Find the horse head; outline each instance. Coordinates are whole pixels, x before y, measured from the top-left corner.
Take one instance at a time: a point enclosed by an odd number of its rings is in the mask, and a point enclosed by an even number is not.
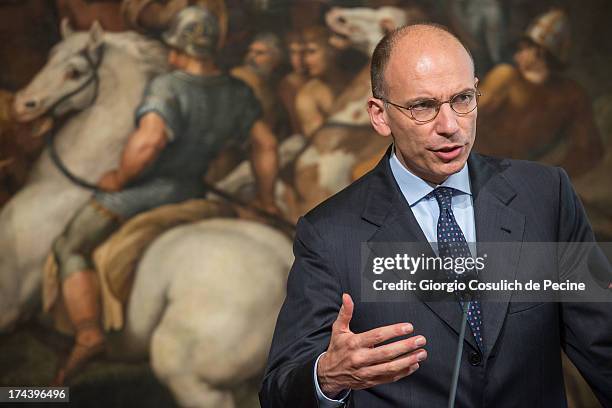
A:
[[[328,26],[334,33],[347,40],[351,46],[369,55],[371,55],[376,45],[385,34],[390,31],[407,23],[407,16],[405,11],[396,7],[381,7],[376,9],[361,7],[354,8],[332,8],[326,15],[326,22]]]
[[[97,20],[88,32],[73,32],[67,20],[63,20],[61,25],[62,41],[51,50],[48,62],[27,86],[17,93],[14,103],[14,110],[16,119],[22,122],[30,121],[46,114],[50,114],[57,117],[69,112],[82,110],[93,104],[97,94],[99,84],[98,71],[103,56],[104,32]]]
[[[67,23],[62,23],[62,40],[52,49],[48,62],[27,87],[18,94],[13,104],[20,121],[31,121],[38,118],[65,116],[70,111],[77,113],[61,121],[48,140],[56,142],[36,162],[25,186],[4,205],[0,212],[0,332],[18,317],[27,316],[39,303],[42,280],[41,272],[54,240],[64,229],[69,219],[90,197],[90,192],[64,180],[66,174],[56,169],[59,162],[76,175],[91,183],[116,165],[126,141],[134,128],[134,112],[140,102],[146,85],[154,75],[164,72],[167,68],[167,51],[161,43],[133,32],[105,33],[99,25],[94,23],[89,31],[73,33]]]

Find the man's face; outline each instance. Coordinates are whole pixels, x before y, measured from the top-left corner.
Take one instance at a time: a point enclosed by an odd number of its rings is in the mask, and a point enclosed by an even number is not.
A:
[[[542,58],[542,53],[537,45],[530,43],[526,41],[520,42],[520,44],[515,54],[514,55],[514,59],[517,65],[518,69],[522,72],[524,72],[534,68],[539,64],[541,64]]]
[[[271,74],[278,65],[280,61],[277,55],[268,44],[260,41],[254,41],[249,47],[249,49],[245,59],[247,64],[256,70],[260,74],[266,76]]]
[[[291,42],[288,47],[290,64],[291,64],[293,71],[299,74],[306,74],[306,69],[304,61],[304,43],[295,41],[297,42]]]
[[[440,184],[449,176],[461,170],[465,164],[474,142],[476,127],[477,109],[465,115],[459,115],[452,110],[449,104],[445,103],[441,106],[435,120],[425,123],[417,123],[410,116],[408,111],[386,104],[380,111],[380,118],[384,119],[384,125],[376,125],[372,116],[373,125],[380,134],[393,136],[398,158],[411,172],[423,179],[435,184]],[[456,94],[469,90],[474,90],[477,84],[470,58],[460,44],[455,44],[448,41],[423,41],[426,45],[420,50],[413,51],[410,42],[405,37],[399,40],[391,55],[385,74],[387,89],[387,99],[399,105],[410,106],[427,99],[448,100]],[[371,117],[373,106],[371,101],[369,106]]]
[[[320,77],[328,70],[328,56],[327,47],[319,43],[310,41],[306,43],[304,53],[304,60],[308,73],[312,77]]]

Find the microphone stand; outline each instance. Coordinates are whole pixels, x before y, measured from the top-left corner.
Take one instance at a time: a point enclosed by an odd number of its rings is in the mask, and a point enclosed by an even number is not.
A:
[[[468,300],[462,301],[462,320],[460,330],[454,367],[448,403],[448,408],[454,408],[455,404],[455,400],[458,384],[461,362],[463,351],[463,346],[465,335],[467,321],[468,311],[470,303]]]

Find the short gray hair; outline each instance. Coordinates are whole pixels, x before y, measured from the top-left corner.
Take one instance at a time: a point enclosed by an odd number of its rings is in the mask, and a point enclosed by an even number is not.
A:
[[[279,59],[279,61],[283,59],[284,55],[284,48],[282,43],[279,37],[275,34],[271,32],[263,32],[257,34],[253,39],[251,43],[257,42],[261,42],[269,46],[274,53],[276,54]]]

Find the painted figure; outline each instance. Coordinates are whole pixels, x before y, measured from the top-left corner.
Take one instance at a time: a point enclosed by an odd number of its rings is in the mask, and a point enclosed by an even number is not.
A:
[[[292,162],[288,183],[279,180],[276,190],[277,194],[277,204],[283,211],[285,218],[293,222],[331,195],[335,194],[351,182],[355,167],[373,157],[379,159],[389,142],[385,139],[374,137],[367,113],[364,108],[370,93],[369,65],[359,72],[336,98],[329,115],[321,127],[315,130],[309,141],[308,146],[304,146],[304,140],[297,135],[283,141],[279,148],[279,152],[281,163]],[[358,7],[360,8],[334,8],[327,13],[326,20],[335,37],[343,40],[342,47],[350,47],[370,56],[376,44],[388,31],[406,24],[416,13],[393,7],[383,7],[376,9]],[[219,183],[225,191],[229,191],[248,200],[254,189],[249,187],[254,184],[247,162],[240,164],[237,168]],[[314,114],[320,115],[315,109]]]
[[[276,178],[276,204],[291,223],[356,179],[371,171],[386,151],[389,138],[375,137],[365,105],[371,95],[369,61],[352,63],[346,47],[369,56],[382,36],[397,27],[417,20],[445,23],[469,45],[474,58],[493,67],[491,45],[501,45],[502,61],[509,62],[530,22],[553,3],[567,7],[572,25],[571,72],[554,71],[543,84],[528,82],[544,72],[533,63],[538,53],[517,55],[515,66],[500,65],[491,78],[480,75],[479,132],[475,144],[483,153],[534,159],[556,164],[573,160],[571,133],[585,135],[575,152],[577,165],[589,168],[572,172],[572,182],[601,241],[612,240],[612,197],[608,175],[612,172],[612,148],[598,163],[599,147],[610,142],[612,109],[606,54],[611,33],[601,4],[548,0],[372,0],[357,2],[316,0],[55,0],[0,0],[0,34],[9,39],[0,50],[3,67],[0,73],[0,353],[5,356],[4,385],[50,382],[57,371],[56,360],[67,356],[72,339],[44,345],[48,358],[40,359],[30,346],[30,335],[56,338],[32,318],[41,313],[41,290],[45,320],[64,307],[60,276],[55,270],[52,302],[47,296],[52,244],[83,205],[91,199],[91,191],[70,182],[55,166],[40,135],[55,112],[64,116],[55,129],[57,152],[72,172],[94,186],[107,171],[117,168],[122,151],[135,127],[134,114],[153,78],[167,72],[167,48],[159,41],[175,15],[190,5],[203,5],[217,17],[220,30],[215,64],[223,70],[242,65],[254,33],[272,31],[279,35],[287,59],[279,73],[290,73],[270,89],[288,115],[287,127],[276,133],[281,177]],[[102,292],[100,296],[105,340],[102,362],[77,371],[71,382],[76,400],[103,387],[121,394],[133,379],[133,372],[149,365],[157,380],[173,393],[178,405],[217,408],[231,406],[229,394],[238,390],[233,407],[258,406],[241,402],[242,385],[258,383],[280,303],[284,297],[286,263],[291,261],[290,243],[262,225],[238,219],[208,220],[198,212],[185,210],[187,204],[207,205],[215,201],[197,199],[163,206],[131,218],[94,250],[93,264]],[[303,29],[324,21],[332,32],[329,43],[341,53],[333,60],[338,67],[364,68],[337,94],[320,127],[305,140],[294,100],[309,78],[304,57]],[[258,199],[257,182],[245,137],[228,137],[228,146],[208,164],[206,182],[247,202]],[[117,310],[122,324],[109,320],[104,288],[115,277],[128,282]],[[9,115],[16,91],[23,88],[20,106],[31,105],[20,113],[28,122],[16,123]],[[137,224],[158,233],[147,241],[122,233]],[[57,22],[66,16],[79,31],[61,39]],[[54,102],[94,76],[89,85],[59,105]],[[73,336],[69,320],[54,320],[55,330]],[[572,400],[571,379],[565,378],[568,406],[592,406]],[[158,395],[155,388],[139,386],[133,397]],[[129,240],[143,250],[134,258],[125,257]],[[540,157],[539,146],[549,140],[557,147]],[[105,28],[102,43],[96,41],[96,33],[95,19]],[[184,225],[160,228],[165,216]],[[415,4],[433,13],[412,17]],[[511,131],[522,126],[537,126],[529,137],[523,130]],[[132,265],[130,274],[116,267],[119,262]],[[504,36],[486,30],[499,23]],[[524,110],[508,116],[517,102]],[[486,107],[499,96],[501,107]],[[228,275],[241,285],[226,286]],[[136,378],[149,384],[153,379],[148,375]],[[146,177],[151,167],[127,186]],[[85,54],[90,53],[93,65],[87,66]],[[564,103],[577,107],[575,111],[564,110]],[[590,116],[592,100],[597,127]],[[273,267],[276,252],[282,261]],[[164,153],[177,142],[167,142]],[[233,208],[222,204],[232,217]],[[483,123],[488,118],[502,124]],[[106,373],[118,381],[110,384]]]
[[[479,123],[480,135],[475,147],[481,153],[515,158],[535,160],[564,167],[569,174],[574,177],[583,173],[596,165],[604,153],[601,138],[594,120],[590,99],[582,87],[576,82],[562,75],[562,70],[568,61],[570,35],[567,17],[564,12],[555,9],[539,17],[528,29],[515,55],[516,67],[505,64],[499,65],[489,73],[479,88],[482,94],[479,110]]]
[[[335,63],[337,51],[329,42],[331,34],[326,27],[307,27],[303,32],[305,44],[304,58],[310,80],[301,88],[296,97],[296,107],[300,121],[303,134],[307,137],[312,136],[314,132],[322,126],[330,112],[335,99],[347,84],[347,76],[339,69]]]
[[[296,98],[299,91],[307,81],[307,72],[304,60],[304,42],[301,33],[294,31],[289,33],[285,37],[285,41],[289,62],[291,66],[291,72],[284,76],[280,82],[278,88],[278,95],[288,116],[291,135],[300,132],[299,120],[295,105]]]
[[[283,61],[284,57],[281,41],[278,36],[272,33],[259,33],[250,44],[243,65],[236,67],[231,70],[231,75],[240,79],[250,86],[262,106],[264,114],[264,120],[272,129],[277,130],[278,123],[280,119],[278,112],[279,102],[275,92],[279,81],[279,69]]]
[[[216,153],[230,140],[241,140],[250,136],[253,154],[253,164],[258,181],[260,204],[266,208],[275,208],[272,199],[272,188],[276,173],[276,141],[269,129],[259,118],[261,114],[260,106],[249,88],[241,82],[220,73],[214,62],[214,55],[219,33],[217,20],[207,9],[190,6],[179,13],[162,38],[171,49],[168,59],[176,71],[156,77],[149,85],[136,114],[137,129],[130,137],[123,151],[119,168],[106,173],[98,183],[100,192],[77,212],[61,235],[54,241],[53,252],[59,265],[63,298],[70,319],[76,331],[74,347],[65,365],[58,373],[54,383],[62,384],[84,363],[104,349],[105,341],[100,322],[100,309],[97,278],[92,266],[90,257],[92,250],[119,227],[121,221],[161,205],[179,202],[203,195],[204,189],[201,178]]]
[[[103,292],[104,328],[110,331],[106,337],[106,355],[112,359],[133,362],[147,360],[156,378],[172,392],[178,405],[217,408],[244,406],[244,398],[256,399],[256,393],[246,391],[260,378],[270,343],[272,330],[284,293],[286,275],[291,259],[290,243],[284,235],[264,225],[239,219],[205,219],[231,210],[227,205],[196,199],[161,207],[132,218],[100,248],[95,248],[94,261]],[[55,151],[70,172],[89,183],[93,183],[119,163],[122,148],[134,130],[134,113],[151,78],[166,72],[167,50],[160,43],[133,32],[105,33],[97,23],[87,32],[72,32],[67,25],[62,25],[62,41],[55,46],[46,65],[16,97],[14,107],[20,121],[33,121],[49,114],[68,117],[55,133]],[[56,328],[65,334],[74,334],[71,322],[54,320],[63,314],[62,290],[57,283],[60,278],[51,251],[53,242],[81,207],[91,199],[91,192],[70,181],[58,168],[47,148],[36,162],[26,184],[0,211],[0,332],[9,338],[20,333],[19,324],[40,312],[41,291],[44,311],[51,313]],[[162,236],[153,237],[143,254],[133,261],[134,279],[128,299],[122,304],[108,303],[117,293],[114,278],[125,279],[124,270],[116,264],[125,261],[124,256],[114,257],[105,249],[117,242],[123,256],[126,250],[125,231],[139,224],[148,232],[164,223],[160,217],[171,223]],[[47,373],[38,383],[47,384],[55,373]],[[176,221],[186,217],[188,222],[176,227]],[[134,245],[139,246],[142,242],[139,235]],[[224,326],[224,336],[217,335]],[[52,356],[45,364],[53,364]],[[93,367],[85,376],[97,370]]]
[[[149,35],[157,36],[167,29],[171,21],[180,11],[189,6],[195,5],[204,7],[211,11],[217,18],[219,28],[218,47],[222,48],[228,29],[228,14],[224,0],[122,0],[121,9],[121,13],[127,27],[138,32]]]

